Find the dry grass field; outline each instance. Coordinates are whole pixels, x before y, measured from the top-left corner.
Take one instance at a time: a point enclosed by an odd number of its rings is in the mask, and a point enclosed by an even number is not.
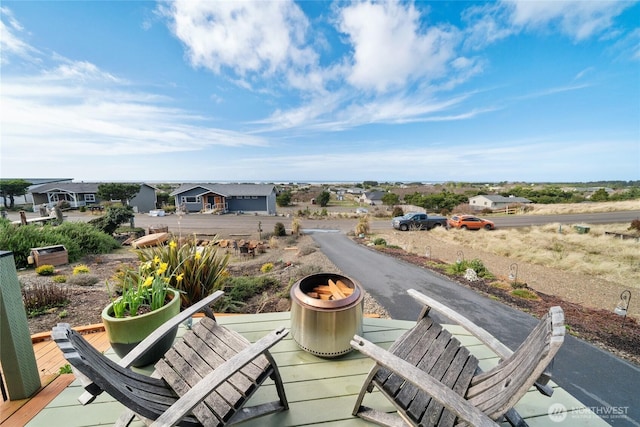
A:
[[[639,235],[637,230],[629,230],[630,224],[587,225],[591,228],[588,233],[582,234],[570,226],[556,223],[542,226],[476,231],[435,229],[428,232],[403,232],[392,231],[379,233],[390,245],[397,245],[408,252],[423,255],[428,251],[430,256],[451,263],[461,256],[466,259],[479,258],[496,277],[505,278],[509,275],[511,266],[515,263],[518,270],[518,279],[534,289],[594,308],[613,310],[623,290],[631,290],[632,296],[629,314],[640,319],[640,241],[632,239],[624,240],[604,234],[610,232]],[[639,209],[640,203],[632,202],[555,205],[534,208],[534,213],[549,214],[599,212]]]

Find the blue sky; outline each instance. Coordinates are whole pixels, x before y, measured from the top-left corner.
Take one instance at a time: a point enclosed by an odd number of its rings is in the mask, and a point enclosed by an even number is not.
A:
[[[271,1],[12,1],[2,0],[1,7],[0,177],[72,177],[79,181],[238,181],[242,182],[321,181],[329,182],[394,181],[515,181],[554,182],[640,179],[640,3],[628,1],[367,2]]]

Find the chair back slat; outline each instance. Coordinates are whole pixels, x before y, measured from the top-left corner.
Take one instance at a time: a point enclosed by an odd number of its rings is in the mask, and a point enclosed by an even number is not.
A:
[[[564,339],[565,330],[564,325],[564,315],[560,307],[552,307],[542,319],[527,338],[510,357],[502,361],[493,369],[475,376],[472,381],[466,396],[470,402],[494,419],[502,415],[517,403],[532,386],[547,367],[559,349]]]

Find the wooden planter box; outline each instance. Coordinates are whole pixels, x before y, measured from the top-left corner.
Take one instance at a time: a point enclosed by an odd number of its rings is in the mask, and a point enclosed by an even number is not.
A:
[[[55,245],[46,247],[34,248],[31,249],[31,257],[32,257],[36,267],[43,265],[51,265],[56,266],[66,264],[68,264],[68,253],[64,245]]]

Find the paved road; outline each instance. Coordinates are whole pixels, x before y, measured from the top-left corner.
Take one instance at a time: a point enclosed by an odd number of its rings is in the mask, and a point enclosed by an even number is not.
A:
[[[146,228],[152,225],[168,225],[170,232],[194,233],[216,235],[227,237],[232,234],[251,234],[252,238],[258,236],[259,225],[263,232],[273,232],[276,223],[281,222],[288,229],[291,223],[291,217],[257,216],[247,214],[239,215],[214,215],[192,214],[183,216],[173,215],[162,217],[153,217],[143,214],[137,214],[135,220],[136,226]],[[498,228],[505,227],[518,227],[544,224],[549,223],[574,224],[630,223],[633,219],[640,218],[640,210],[630,211],[588,214],[552,215],[531,215],[496,217],[492,219]],[[338,230],[345,232],[354,230],[358,220],[354,218],[348,219],[305,219],[301,221],[304,229]],[[370,224],[372,231],[381,230],[390,230],[390,219],[372,219]],[[88,214],[76,214],[69,212],[68,220],[87,220],[93,217]]]
[[[321,249],[344,274],[360,282],[389,312],[394,319],[415,320],[421,308],[406,293],[407,289],[414,288],[425,293],[446,304],[485,328],[509,347],[515,349],[524,339],[538,321],[531,316],[478,294],[473,291],[430,271],[384,255],[357,244],[338,231],[332,232],[314,232],[313,237]],[[640,426],[640,368],[571,336],[567,336],[564,344],[556,357],[553,368],[554,381],[594,411],[607,411],[613,409],[626,412],[626,418],[604,419],[614,426]]]

